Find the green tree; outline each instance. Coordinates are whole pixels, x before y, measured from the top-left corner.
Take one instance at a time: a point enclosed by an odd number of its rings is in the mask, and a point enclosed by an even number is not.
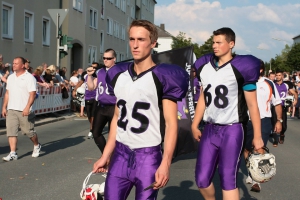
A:
[[[203,45],[199,46],[199,44],[195,43],[193,43],[191,38],[187,38],[186,35],[187,34],[183,32],[179,32],[179,33],[176,37],[172,37],[172,41],[171,48],[174,49],[181,48],[189,46],[193,46],[195,55],[196,55],[196,58],[198,58],[203,55],[209,53],[213,52],[212,45],[212,40],[213,36],[210,37]]]
[[[208,53],[213,53],[213,47],[212,49],[213,39],[213,35],[207,40],[206,40],[204,44],[199,47],[199,49],[200,53],[199,51],[200,56],[201,56]]]
[[[285,45],[285,48],[282,50],[280,55],[276,55],[274,59],[273,58],[271,63],[272,65],[272,70],[275,71],[281,70],[284,71],[292,71],[292,67],[291,66],[287,64],[288,55],[291,50],[291,47],[289,45]]]
[[[287,55],[286,65],[290,67],[291,70],[289,71],[296,71],[300,70],[300,43],[293,45],[291,49]]]

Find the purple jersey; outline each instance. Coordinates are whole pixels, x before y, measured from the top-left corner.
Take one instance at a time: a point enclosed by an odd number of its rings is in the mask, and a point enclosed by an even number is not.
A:
[[[285,97],[286,99],[289,89],[293,89],[293,86],[287,82],[282,82],[282,84],[277,84],[279,83],[275,82],[275,85],[278,91],[280,97],[282,101],[282,106],[284,105]]]
[[[196,76],[193,80],[193,89],[194,87],[193,91],[194,97],[194,101],[196,104],[200,96],[200,84],[197,77]]]
[[[88,75],[86,74],[85,73],[84,78],[85,82],[84,80],[86,86],[85,89],[85,100],[90,100],[95,99],[96,95],[96,89],[91,91],[89,89],[88,91],[87,85],[86,81],[87,82]]]
[[[164,135],[165,123],[163,115],[162,100],[167,99],[174,101],[181,101],[183,97],[185,97],[188,87],[189,76],[185,70],[177,65],[161,64],[155,66],[137,75],[133,68],[133,63],[121,63],[108,71],[107,80],[109,89],[114,93],[117,98],[117,105],[120,112],[116,140],[128,146],[132,149],[141,148],[159,145],[162,141],[162,136]]]
[[[106,105],[115,105],[116,103],[116,98],[114,95],[110,95],[108,91],[108,89],[106,81],[107,72],[106,68],[101,68],[97,73],[97,85],[96,100],[101,103],[99,104]],[[115,67],[114,65],[113,67],[109,69],[109,71]]]

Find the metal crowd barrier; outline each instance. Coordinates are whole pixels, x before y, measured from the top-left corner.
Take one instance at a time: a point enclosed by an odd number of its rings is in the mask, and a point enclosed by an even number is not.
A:
[[[54,86],[50,88],[46,88],[41,86],[37,86],[38,97],[35,100],[33,106],[36,115],[37,115],[49,113],[70,109],[71,95],[71,91],[69,91],[69,96],[66,100],[62,98],[61,87],[59,86]],[[1,86],[0,89],[0,106],[1,104],[0,110],[0,114],[2,113],[2,107],[4,96],[6,91],[5,87]],[[0,115],[0,120],[6,119]]]

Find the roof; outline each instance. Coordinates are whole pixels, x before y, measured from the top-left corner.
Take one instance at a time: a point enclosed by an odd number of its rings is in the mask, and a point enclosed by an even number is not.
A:
[[[168,32],[165,30],[165,25],[163,24],[159,25],[161,26],[156,26],[158,33],[158,37],[173,37],[173,35],[172,35]]]
[[[300,38],[300,35],[293,37],[292,39]]]

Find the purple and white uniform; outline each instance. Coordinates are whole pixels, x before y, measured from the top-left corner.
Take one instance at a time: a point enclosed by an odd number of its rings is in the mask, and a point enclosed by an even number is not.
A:
[[[96,95],[96,89],[94,90],[90,90],[92,91],[88,90],[87,85],[87,79],[88,75],[87,74],[84,76],[85,88],[85,100],[90,100],[95,99]]]
[[[193,80],[193,89],[194,87],[193,91],[194,97],[194,101],[196,104],[200,96],[200,84],[197,77],[196,76]]]
[[[114,93],[117,99],[117,106],[119,109],[119,116],[116,139],[117,143],[111,162],[106,182],[105,199],[126,199],[132,187],[136,186],[136,199],[156,199],[157,194],[157,190],[150,189],[144,192],[143,189],[152,184],[155,180],[155,173],[161,162],[162,158],[160,146],[164,136],[165,126],[165,121],[163,116],[162,99],[168,99],[174,101],[178,101],[185,97],[187,90],[189,77],[185,70],[176,65],[162,64],[157,65],[138,75],[134,72],[133,63],[121,63],[108,71],[107,81],[110,91]]]
[[[216,168],[218,166],[221,182],[222,189],[227,190],[236,189],[237,177],[244,137],[244,131],[243,124],[247,123],[248,119],[246,101],[244,95],[244,86],[250,84],[255,84],[259,78],[260,60],[250,55],[243,56],[237,55],[231,60],[219,67],[216,64],[216,57],[212,54],[207,54],[198,59],[194,65],[198,79],[199,79],[203,88],[206,107],[203,119],[207,124],[204,129],[199,145],[195,175],[196,179],[196,183],[199,188],[205,188],[210,185]]]

